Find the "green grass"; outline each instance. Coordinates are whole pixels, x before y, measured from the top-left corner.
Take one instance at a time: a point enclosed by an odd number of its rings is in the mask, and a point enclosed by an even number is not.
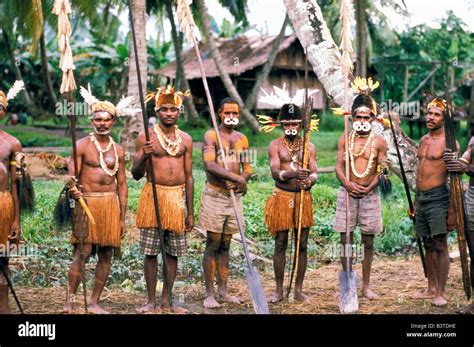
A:
[[[21,143],[23,147],[66,147],[71,145],[71,141],[68,137],[47,134],[43,134],[36,129],[35,128],[22,125],[16,125],[18,126],[1,127],[11,135],[17,138]]]

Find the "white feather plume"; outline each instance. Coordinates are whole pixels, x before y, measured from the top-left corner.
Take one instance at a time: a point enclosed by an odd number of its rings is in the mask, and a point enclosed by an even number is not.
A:
[[[141,108],[135,108],[134,101],[134,97],[132,96],[127,96],[129,97],[122,96],[121,100],[120,100],[116,106],[117,117],[118,116],[134,116],[138,113],[141,112]]]
[[[80,88],[80,93],[86,103],[90,106],[99,102],[101,101],[94,96],[93,96],[90,85],[90,83],[88,83],[88,89],[85,89],[82,85]]]
[[[177,13],[178,19],[180,23],[180,31],[183,32],[186,39],[192,48],[195,43],[199,42],[201,39],[200,33],[194,21],[192,13],[187,0],[177,0]],[[189,2],[192,3],[192,0]]]
[[[20,91],[25,89],[24,84],[25,83],[21,80],[16,80],[13,85],[9,90],[7,94],[7,99],[8,101],[14,99],[16,96]]]
[[[295,94],[292,98],[286,88],[286,83],[284,83],[282,88],[276,87],[278,86],[273,86],[274,92],[268,94],[262,87],[261,89],[265,95],[259,98],[259,102],[263,103],[276,108],[281,108],[285,104],[294,104],[300,107],[302,107],[304,103],[305,89],[298,89]],[[315,89],[308,89],[308,98],[320,91]]]

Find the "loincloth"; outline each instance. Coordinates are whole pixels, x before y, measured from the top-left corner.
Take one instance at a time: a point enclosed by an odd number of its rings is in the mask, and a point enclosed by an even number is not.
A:
[[[162,230],[166,230],[175,233],[184,233],[185,227],[185,197],[184,195],[185,185],[173,186],[168,186],[156,185],[157,191],[161,226]],[[150,182],[144,185],[142,190],[137,212],[136,221],[136,226],[139,228],[157,228],[157,223],[154,205],[152,186]]]
[[[265,208],[265,224],[267,225],[269,233],[273,235],[280,231],[286,231],[292,229],[296,229],[298,226],[298,216],[301,199],[301,193],[286,191],[276,187],[267,200]],[[310,191],[304,191],[303,205],[302,228],[308,228],[314,225],[313,211],[312,202],[313,204],[312,196]]]
[[[4,247],[7,247],[8,238],[14,219],[14,204],[12,195],[9,191],[0,192],[0,212],[1,210],[0,217],[0,245],[4,245]]]
[[[237,221],[233,204],[229,191],[225,189],[207,183],[201,195],[201,203],[199,213],[199,227],[204,230],[216,233],[225,234],[234,234],[239,232]],[[235,193],[235,196],[237,204],[237,209],[244,228],[245,228],[243,216],[242,194]]]
[[[119,200],[117,192],[89,192],[83,193],[83,197],[95,221],[96,225],[93,225],[89,220],[88,225],[88,235],[84,242],[101,247],[110,247],[119,248],[121,243],[121,230],[120,225],[121,217]],[[71,244],[77,244],[78,242],[76,238],[72,235],[71,240]]]

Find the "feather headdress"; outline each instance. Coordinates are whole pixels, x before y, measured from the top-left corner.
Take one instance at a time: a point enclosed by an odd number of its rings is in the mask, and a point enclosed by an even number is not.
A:
[[[272,107],[279,108],[286,104],[296,104],[299,108],[303,106],[305,94],[305,89],[298,89],[293,97],[290,96],[289,92],[286,88],[286,83],[284,83],[282,88],[276,87],[278,86],[273,86],[274,91],[269,95],[262,87],[261,89],[265,95],[259,98],[259,102],[266,104]],[[319,90],[313,89],[308,91],[308,98],[320,91]]]
[[[189,90],[183,92],[181,91],[175,91],[174,87],[168,84],[167,88],[160,87],[154,92],[149,92],[145,99],[145,103],[153,99],[155,102],[155,110],[159,110],[159,108],[165,105],[173,106],[179,108],[182,106],[184,98],[190,96],[191,94]]]
[[[115,105],[108,101],[101,101],[95,97],[92,93],[91,88],[89,83],[87,89],[81,86],[80,89],[80,93],[84,100],[89,106],[91,112],[105,111],[109,113],[114,117],[119,116],[134,116],[142,110],[139,108],[135,108],[134,102],[134,98],[130,96],[125,98],[124,95],[117,105]]]
[[[14,83],[7,93],[6,97],[5,95],[1,90],[0,93],[0,104],[6,109],[8,105],[8,101],[13,100],[17,95],[20,91],[25,89],[23,80],[18,80],[14,82]]]

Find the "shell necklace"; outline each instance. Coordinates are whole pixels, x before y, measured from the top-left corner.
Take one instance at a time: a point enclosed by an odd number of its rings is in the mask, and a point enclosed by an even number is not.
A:
[[[290,156],[292,161],[290,165],[291,169],[296,172],[298,168],[294,166],[296,165],[303,166],[301,165],[303,164],[298,161],[298,156],[302,148],[302,141],[301,137],[296,137],[293,141],[289,141],[284,135],[281,139],[281,141],[283,145],[287,151]]]
[[[160,144],[165,151],[171,156],[176,156],[179,152],[180,146],[182,142],[182,140],[178,126],[175,125],[175,141],[172,140],[164,134],[162,130],[157,123],[154,127],[154,131],[158,139]]]
[[[363,147],[360,152],[354,154],[354,147],[356,132],[352,130],[349,137],[349,152],[350,156],[351,170],[354,175],[359,178],[364,178],[368,176],[373,166],[374,161],[375,157],[375,143],[374,136],[375,136],[373,132],[371,132],[366,141]],[[370,154],[366,169],[360,174],[355,167],[354,157],[361,157],[369,146],[370,144]]]
[[[113,139],[109,135],[109,141],[105,149],[102,149],[97,139],[94,135],[94,133],[90,133],[90,140],[95,146],[99,154],[99,161],[100,165],[104,172],[110,176],[115,176],[119,168],[119,160],[115,143]],[[111,171],[108,167],[104,159],[104,153],[108,152],[112,147],[113,147],[115,158],[115,162],[114,167]]]

